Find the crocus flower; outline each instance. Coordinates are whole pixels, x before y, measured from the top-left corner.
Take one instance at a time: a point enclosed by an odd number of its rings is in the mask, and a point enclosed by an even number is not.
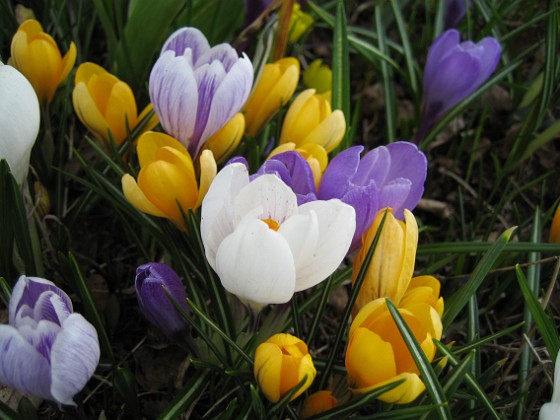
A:
[[[186,301],[186,295],[184,287],[178,275],[167,265],[160,263],[150,262],[139,266],[136,270],[135,286],[138,303],[142,312],[149,322],[158,328],[168,337],[177,339],[180,338],[189,331],[189,326],[166,293],[166,291],[185,312],[189,312]]]
[[[338,154],[329,164],[323,175],[318,194],[319,199],[338,198],[355,208],[357,217],[357,226],[351,249],[356,249],[360,244],[361,237],[371,224],[379,208],[392,207],[394,216],[402,220],[404,209],[412,210],[417,204],[423,193],[427,170],[427,160],[425,156],[414,144],[407,142],[396,142],[388,145],[375,148],[359,159],[363,146],[351,147]]]
[[[186,27],[178,30],[171,35],[164,44],[161,54],[151,72],[149,82],[149,93],[156,113],[164,130],[182,143],[186,147],[193,158],[197,156],[205,142],[228,122],[244,105],[249,95],[253,80],[253,66],[245,54],[240,58],[235,50],[228,44],[220,44],[211,48],[205,36],[196,28]]]
[[[9,325],[0,325],[0,346],[2,353],[0,360],[0,382],[28,394],[53,401],[59,404],[76,406],[73,400],[74,395],[81,391],[93,374],[99,361],[100,353],[98,338],[95,328],[81,315],[73,312],[72,304],[67,294],[50,281],[41,278],[21,276],[13,289],[8,308]]]
[[[109,145],[111,137],[118,146],[128,137],[128,132],[133,130],[148,114],[152,108],[151,103],[138,115],[136,102],[132,91],[128,84],[120,80],[100,66],[87,61],[79,66],[75,76],[75,85],[72,97],[74,109],[81,122],[88,128],[97,139]],[[152,117],[144,127],[144,131],[153,128],[157,123],[157,118]]]
[[[560,205],[559,205],[556,210],[554,215],[550,229],[548,242],[552,243],[560,243]]]
[[[321,390],[323,391],[318,391],[310,395],[306,398],[304,402],[302,414],[302,418],[307,418],[331,409],[335,408],[338,404],[337,399],[333,396],[332,391],[328,390]]]
[[[313,201],[298,206],[296,194],[277,175],[263,174],[250,182],[247,167],[240,163],[230,163],[219,172],[203,200],[201,218],[201,234],[207,260],[219,276],[224,287],[257,311],[267,304],[288,302],[295,292],[307,289],[321,282],[339,266],[347,252],[355,227],[355,216],[353,208],[337,200]]]
[[[48,34],[44,32],[40,22],[30,19],[22,22],[12,40],[10,64],[17,68],[31,83],[42,105],[50,103],[58,86],[64,83],[75,62],[77,53],[75,44],[71,42],[68,52],[63,57],[54,39]]]
[[[224,125],[221,129],[208,139],[205,146],[213,153],[215,160],[219,163],[224,162],[237,147],[241,141],[242,138],[245,131],[245,120],[242,113],[237,113],[233,118]]]
[[[294,43],[298,41],[309,29],[312,25],[314,21],[313,17],[309,14],[301,10],[301,6],[297,3],[294,3],[290,19],[289,30],[288,34],[290,42]]]
[[[31,151],[38,134],[40,122],[40,110],[37,96],[28,80],[15,68],[0,62],[0,159],[6,159],[11,171],[20,186],[25,180],[28,170]]]
[[[205,150],[200,157],[201,176],[199,185],[197,181],[194,167],[190,155],[184,146],[174,138],[163,133],[153,132],[146,132],[139,138],[137,146],[138,157],[141,168],[137,181],[129,174],[125,174],[121,180],[123,192],[128,201],[139,210],[154,216],[167,218],[174,222],[179,228],[184,229],[184,222],[183,213],[188,214],[188,209],[195,209],[199,207],[209,186],[216,175],[217,167],[211,151]]]
[[[460,35],[457,30],[451,29],[444,32],[434,41],[429,50],[424,71],[424,98],[421,124],[416,137],[417,143],[423,139],[428,129],[450,109],[471,94],[487,80],[497,67],[501,54],[501,46],[494,37],[486,37],[476,44],[471,41],[460,42]]]
[[[270,152],[268,159],[269,159],[279,154],[289,151],[297,151],[307,162],[312,170],[316,190],[319,187],[322,175],[328,164],[328,155],[325,149],[321,145],[309,143],[297,147],[295,143],[289,142],[288,143],[284,143],[278,146]]]
[[[334,150],[343,139],[346,129],[344,114],[339,110],[332,111],[330,102],[322,96],[316,94],[314,89],[309,89],[300,93],[292,103],[287,112],[283,123],[280,140],[280,144],[291,142],[295,143],[298,147],[305,144],[317,144],[322,146],[329,153]]]
[[[254,136],[259,133],[264,126],[281,107],[287,103],[295,91],[299,80],[300,68],[299,61],[292,57],[287,57],[270,64],[266,64],[246,105],[244,111],[246,122],[246,130],[248,134]]]
[[[553,394],[550,402],[543,404],[540,410],[539,415],[539,420],[557,420],[560,412],[560,352],[558,352],[555,363],[554,376]]]
[[[272,336],[257,347],[254,360],[254,375],[262,391],[268,400],[274,403],[291,390],[306,377],[304,384],[293,394],[291,401],[303,393],[312,383],[316,375],[316,371],[306,343],[293,335],[280,333]]]
[[[322,96],[330,102],[331,102],[332,81],[332,70],[319,59],[316,59],[310,63],[303,73],[303,81],[306,87],[315,89],[318,94]]]
[[[375,388],[403,379],[404,383],[378,397],[384,402],[404,404],[414,401],[426,388],[420,377],[418,369],[387,307],[386,298],[380,298],[370,302],[360,310],[351,325],[345,359],[348,383],[355,393],[366,393]],[[432,361],[437,351],[433,339],[440,339],[442,334],[441,318],[433,307],[419,295],[414,299],[410,299],[406,306],[401,304],[398,309],[401,315],[412,331],[428,360]]]
[[[465,16],[467,8],[470,4],[470,0],[444,0],[444,28],[447,29],[455,28],[463,18]]]

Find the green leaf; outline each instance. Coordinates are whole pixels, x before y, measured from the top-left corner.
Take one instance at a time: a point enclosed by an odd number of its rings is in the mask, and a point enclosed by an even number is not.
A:
[[[502,252],[514,231],[517,227],[512,227],[504,232],[489,250],[485,254],[474,270],[469,281],[458,290],[450,297],[446,301],[445,310],[443,317],[444,330],[452,323],[455,318],[467,304],[469,300],[475,293]]]
[[[192,404],[201,396],[208,384],[210,371],[208,370],[195,371],[191,376],[189,380],[175,398],[158,418],[158,420],[166,420],[177,419]]]
[[[114,374],[113,379],[113,384],[115,388],[119,393],[123,399],[126,405],[127,415],[128,415],[135,419],[141,418],[139,409],[140,407],[134,375],[127,367],[119,367]]]
[[[450,419],[452,418],[447,400],[441,385],[431,365],[411,330],[402,317],[395,305],[387,297],[386,302],[387,306],[403,338],[420,373],[421,378],[425,385],[428,393],[436,406],[436,413],[440,419]]]
[[[0,420],[23,420],[23,417],[18,414],[18,413],[14,411],[1,401],[0,402]]]

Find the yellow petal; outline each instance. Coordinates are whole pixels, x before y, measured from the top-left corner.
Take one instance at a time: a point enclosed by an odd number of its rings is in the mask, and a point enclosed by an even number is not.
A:
[[[280,144],[288,142],[294,142],[296,146],[304,143],[304,139],[310,131],[320,123],[320,116],[318,99],[314,95],[315,89],[307,89],[299,94],[292,103],[289,108],[284,119],[280,140]]]
[[[553,218],[550,230],[549,237],[549,242],[552,243],[560,243],[560,205],[559,205],[556,210]]]
[[[157,160],[157,150],[164,147],[170,147],[175,149],[190,158],[190,155],[185,147],[176,139],[164,133],[148,131],[139,137],[137,145],[137,150],[140,166],[144,167]],[[186,165],[190,167],[189,171],[194,175],[194,169],[191,159],[190,164]]]
[[[144,133],[151,130],[159,124],[159,120],[157,115],[153,112],[150,117],[148,121],[144,124],[142,130],[140,134]],[[144,120],[153,109],[153,105],[150,103],[143,109],[139,115],[137,121],[138,119],[137,126],[144,121]]]
[[[273,343],[264,342],[258,346],[255,353],[254,366],[254,375],[258,382],[262,391],[268,400],[274,403],[280,399],[280,384],[282,368],[282,352],[279,346]]]
[[[100,140],[108,142],[107,124],[104,118],[98,108],[85,84],[83,82],[76,85],[73,91],[72,97],[74,109],[78,117],[83,124]]]
[[[194,208],[199,208],[212,182],[216,176],[217,172],[217,165],[212,153],[210,150],[204,150],[200,156],[200,164],[201,172],[199,186],[199,192],[197,201]]]
[[[161,217],[166,217],[166,215],[162,212],[152,203],[148,199],[142,191],[138,186],[135,179],[129,174],[124,174],[121,180],[122,189],[125,196],[128,201],[135,207],[139,210],[143,212],[154,216]]]
[[[245,118],[242,113],[237,113],[234,117],[227,122],[220,130],[210,137],[206,143],[207,148],[212,151],[217,162],[222,162],[237,148],[243,136],[245,129]]]
[[[115,142],[120,145],[126,138],[128,134],[127,129],[132,130],[137,122],[137,110],[134,95],[131,89],[126,83],[120,81],[114,84],[108,98],[104,115],[107,122],[113,134]]]
[[[64,83],[66,80],[75,63],[77,55],[77,51],[76,46],[72,41],[69,48],[69,49],[62,59],[61,68],[61,73],[59,76],[59,84]]]
[[[341,110],[336,110],[328,116],[319,124],[311,130],[305,138],[304,142],[318,144],[324,147],[328,153],[332,152],[340,143],[342,140],[346,131],[346,124],[344,116]]]
[[[388,403],[401,404],[407,404],[415,400],[426,389],[424,384],[417,374],[409,373],[402,373],[387,381],[378,384],[376,387],[380,387],[405,378],[405,382],[380,396],[379,399]]]
[[[100,75],[109,73],[102,67],[94,63],[89,62],[85,62],[80,65],[77,70],[75,76],[75,84],[78,84],[82,82],[87,84],[91,77],[95,75],[99,76]]]
[[[302,413],[302,418],[307,418],[325,411],[327,411],[336,407],[338,403],[337,399],[333,396],[332,391],[328,390],[322,390],[314,393],[305,399],[303,410]]]

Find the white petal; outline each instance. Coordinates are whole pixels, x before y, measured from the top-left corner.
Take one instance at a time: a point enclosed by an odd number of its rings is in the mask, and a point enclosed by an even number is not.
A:
[[[244,218],[246,214],[258,207],[262,206],[263,210],[260,219],[271,219],[281,224],[291,216],[297,213],[297,198],[294,192],[276,175],[266,174],[256,178],[240,191],[234,201],[233,218],[234,224],[238,223]]]
[[[326,201],[314,201],[306,203],[299,208],[300,214],[316,213],[319,227],[319,237],[317,245],[311,257],[304,261],[299,262],[299,269],[297,273],[296,291],[304,290],[317,284],[325,279],[336,270],[344,258],[349,249],[356,226],[354,208],[336,199]]]
[[[204,246],[207,259],[212,268],[216,269],[215,264],[216,253],[222,240],[233,231],[233,218],[232,214],[233,204],[233,200],[240,190],[249,183],[249,177],[247,168],[243,164],[235,163],[224,167],[217,175],[211,184],[209,189],[202,203],[201,210],[201,235]]]
[[[75,405],[72,399],[75,394],[82,390],[93,374],[99,361],[100,353],[98,338],[95,328],[79,314],[74,313],[67,318],[63,325],[63,329],[59,334],[52,347],[51,354],[51,368],[52,380],[51,393],[57,402],[67,405]]]
[[[162,47],[161,54],[168,50],[174,51],[177,56],[185,54],[185,49],[190,49],[194,60],[196,60],[210,49],[210,46],[206,38],[202,32],[194,27],[185,27],[175,31],[174,33],[170,35]]]
[[[319,225],[317,215],[313,210],[305,214],[298,214],[291,217],[283,223],[278,231],[287,241],[292,251],[295,263],[296,273],[299,273],[313,257],[314,252],[318,246],[319,234]]]
[[[216,270],[226,290],[238,296],[242,301],[260,304],[285,303],[293,296],[295,284],[295,270],[293,258],[289,245],[281,235],[271,229],[262,221],[255,219],[245,221],[238,226],[234,232],[223,241],[218,250],[216,257]]]
[[[0,325],[0,349],[2,349],[2,355],[0,358],[0,383],[5,384],[31,395],[41,397],[47,399],[52,399],[50,392],[50,369],[48,360],[39,353],[24,337],[20,335],[16,329],[8,325]]]

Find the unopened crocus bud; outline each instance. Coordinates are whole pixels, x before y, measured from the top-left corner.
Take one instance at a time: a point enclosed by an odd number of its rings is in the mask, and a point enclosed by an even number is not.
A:
[[[332,409],[336,407],[338,403],[337,399],[333,396],[332,391],[328,390],[322,390],[314,393],[307,397],[304,403],[302,415],[303,418],[307,418],[323,412]]]
[[[216,133],[211,137],[210,137],[206,143],[206,147],[211,150],[217,163],[221,163],[225,161],[237,147],[241,141],[242,138],[245,131],[245,119],[242,113],[238,113],[230,120]]]
[[[189,312],[186,301],[186,293],[183,285],[177,274],[167,265],[160,263],[151,262],[139,266],[136,271],[135,286],[138,303],[141,310],[144,315],[149,321],[167,336],[174,339],[179,339],[189,331],[189,325],[175,306],[171,299],[175,300],[176,304],[185,312]]]
[[[0,325],[0,348],[2,352],[0,359],[0,383],[10,386],[27,394],[50,400],[63,405],[76,405],[73,398],[87,383],[92,376],[99,362],[100,352],[98,337],[95,328],[81,315],[73,312],[72,304],[67,294],[50,281],[41,278],[21,276],[13,289],[8,308],[9,325]]]
[[[501,57],[501,47],[498,41],[492,37],[486,37],[476,44],[471,41],[460,42],[460,33],[456,30],[452,29],[444,32],[434,41],[429,50],[424,71],[424,97],[421,124],[416,136],[416,143],[421,141],[430,127],[436,122],[449,110],[471,94],[485,82],[495,70]]]
[[[90,62],[79,65],[75,78],[75,85],[72,97],[74,109],[81,122],[92,132],[96,138],[108,145],[111,139],[119,146],[128,136],[128,132],[133,130],[149,113],[152,108],[151,103],[138,115],[134,94],[128,84],[120,80],[100,66]],[[146,131],[154,127],[158,122],[155,116],[148,121],[143,130]]]
[[[287,103],[295,91],[299,80],[300,70],[299,61],[292,57],[288,57],[269,64],[265,65],[261,74],[245,106],[244,112],[246,121],[246,130],[248,134],[254,136],[259,133],[264,126],[281,107]]]
[[[11,171],[20,186],[24,181],[28,171],[30,154],[38,134],[40,122],[40,110],[37,96],[30,83],[16,68],[0,63],[0,159],[6,159]]]
[[[316,371],[306,343],[293,335],[280,333],[272,336],[257,347],[254,362],[254,375],[262,391],[268,400],[274,403],[305,379],[304,384],[293,394],[291,401],[302,394],[312,383],[316,375]]]
[[[77,53],[75,44],[71,42],[68,51],[63,57],[54,39],[48,34],[44,32],[40,22],[30,19],[22,22],[12,40],[10,63],[24,74],[31,83],[36,92],[41,104],[45,105],[51,102],[58,86],[64,82],[74,65]]]
[[[307,144],[316,144],[320,145],[329,153],[335,149],[342,140],[346,131],[346,125],[344,114],[339,110],[332,111],[330,102],[323,97],[316,94],[314,89],[308,89],[299,94],[290,106],[284,120],[281,133],[280,144],[291,142],[295,143],[297,147]]]
[[[549,237],[549,242],[552,243],[560,243],[560,205],[559,205],[556,210],[553,218],[550,230]]]
[[[319,59],[317,59],[311,62],[303,74],[303,81],[306,87],[316,90],[316,93],[323,95],[331,91],[332,89],[332,70]]]
[[[289,29],[289,39],[291,43],[296,42],[307,32],[314,22],[313,17],[309,14],[301,10],[301,6],[297,3],[294,3],[290,20]]]

